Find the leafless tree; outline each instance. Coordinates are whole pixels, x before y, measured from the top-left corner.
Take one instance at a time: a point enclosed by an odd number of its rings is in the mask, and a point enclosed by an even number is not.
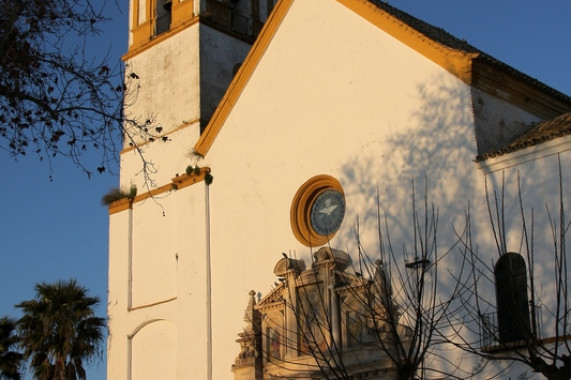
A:
[[[152,118],[143,117],[139,120],[126,120],[122,108],[137,100],[137,73],[129,73],[125,76],[120,63],[112,64],[105,55],[91,53],[86,43],[91,36],[98,33],[99,29],[106,20],[103,11],[106,1],[82,0],[0,0],[0,148],[15,158],[32,152],[47,160],[60,156],[68,158],[90,176],[94,171],[103,172],[109,169],[116,157],[124,138],[133,142],[135,138],[149,140],[159,138],[161,127],[154,125]],[[102,154],[93,168],[84,162],[85,153],[94,149]],[[143,159],[145,172],[150,170],[150,164]]]
[[[423,205],[418,208],[413,184],[412,198],[411,245],[400,250],[396,249],[391,241],[388,219],[378,210],[379,252],[375,257],[366,252],[360,242],[359,226],[356,227],[358,258],[353,265],[346,253],[329,247],[320,248],[315,254],[311,268],[306,270],[302,261],[285,255],[274,271],[281,278],[273,292],[261,300],[256,307],[261,314],[257,318],[260,322],[258,329],[262,343],[261,355],[266,359],[265,378],[351,379],[365,375],[372,379],[389,378],[408,380],[412,379],[467,378],[474,374],[466,371],[450,358],[441,346],[448,343],[439,332],[440,328],[449,324],[448,318],[459,311],[453,309],[453,300],[466,290],[458,280],[447,290],[442,285],[440,277],[449,275],[444,259],[456,249],[464,247],[455,243],[443,250],[438,241],[438,211],[425,195]],[[463,267],[456,267],[456,279],[462,278]],[[281,305],[280,313],[276,312],[276,305]]]
[[[461,324],[451,323],[453,333],[449,338],[459,347],[488,361],[503,361],[509,363],[519,363],[551,380],[571,379],[571,346],[568,341],[571,337],[569,279],[566,245],[570,225],[565,210],[563,178],[559,159],[558,209],[556,214],[546,206],[547,222],[551,231],[552,247],[542,247],[541,254],[536,251],[534,235],[535,219],[533,210],[527,210],[523,199],[519,173],[517,180],[517,191],[521,228],[521,252],[508,252],[506,241],[505,182],[503,176],[501,190],[490,192],[487,197],[490,222],[494,235],[498,254],[497,263],[488,264],[478,253],[469,234],[463,235],[471,281],[467,284],[468,292],[461,292],[458,300],[464,307]],[[553,276],[553,280],[537,277],[536,270],[539,266],[543,275]]]

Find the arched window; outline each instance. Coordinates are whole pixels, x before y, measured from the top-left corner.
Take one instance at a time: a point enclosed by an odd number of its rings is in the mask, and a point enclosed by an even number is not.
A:
[[[527,282],[527,274],[525,261],[520,254],[511,252],[502,255],[495,266],[495,278],[498,320],[498,338],[501,343],[506,343],[520,341],[531,335]]]
[[[282,360],[284,356],[285,346],[286,345],[284,333],[285,326],[284,325],[284,317],[281,311],[277,311],[269,314],[264,317],[265,347],[265,351],[266,355],[265,358],[267,362],[270,362],[278,360]]]

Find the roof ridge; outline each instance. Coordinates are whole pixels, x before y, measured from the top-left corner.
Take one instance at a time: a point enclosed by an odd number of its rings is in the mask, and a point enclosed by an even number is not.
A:
[[[391,5],[387,1],[373,0],[366,0],[400,20],[425,36],[438,42],[450,48],[460,50],[471,53],[476,53],[485,54],[484,52],[470,44],[464,39],[459,38],[455,36],[441,27],[436,26],[418,18],[402,10]]]

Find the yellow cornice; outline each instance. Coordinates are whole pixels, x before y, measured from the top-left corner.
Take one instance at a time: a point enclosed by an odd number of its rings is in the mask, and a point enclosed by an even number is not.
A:
[[[173,190],[178,190],[206,180],[206,177],[211,173],[211,169],[207,167],[202,167],[197,173],[193,172],[186,174],[178,175],[171,180],[171,182],[138,195],[133,199],[127,198],[123,198],[109,204],[108,209],[109,215],[111,215],[128,209],[132,209],[133,204],[151,198],[155,197]]]
[[[133,200],[133,203],[137,203],[145,200],[149,198],[153,198],[175,189],[177,188],[171,183],[168,183],[168,184],[158,187],[152,189],[136,196]]]
[[[205,180],[207,175],[211,173],[211,169],[207,167],[199,169],[201,170],[197,173],[185,174],[179,175],[172,179],[171,187],[175,186],[177,190],[179,190],[186,187]]]
[[[471,82],[471,62],[477,55],[447,48],[433,41],[366,0],[336,0],[362,17],[438,64],[468,84]],[[249,53],[207,126],[194,147],[195,151],[202,155],[206,155],[242,91],[274,36],[294,0],[282,0],[277,3],[275,8]]]
[[[275,7],[247,56],[243,64],[239,69],[220,103],[216,109],[209,123],[195,145],[194,150],[203,156],[207,153],[234,105],[241,94],[243,89],[254,71],[290,7],[294,0],[279,0]]]
[[[177,34],[191,26],[199,22],[199,16],[195,16],[186,22],[176,27],[153,38],[149,41],[143,44],[138,45],[140,46],[131,47],[127,53],[122,56],[122,59],[124,62],[149,49],[167,39]]]
[[[508,93],[502,99],[542,117],[553,116],[566,112],[571,106],[563,101],[559,100],[543,91],[538,87],[527,83],[523,80],[517,79],[507,71],[495,66],[479,64],[480,53],[463,51],[446,46],[426,36],[389,13],[366,0],[336,0],[377,27],[437,64],[465,83],[495,96],[501,91]],[[294,0],[279,0],[274,11],[266,22],[260,34],[217,108],[209,123],[195,145],[194,150],[201,155],[206,155],[253,72],[282,22]],[[481,72],[485,65],[487,70],[495,73],[487,83],[483,80]],[[518,84],[508,89],[499,81],[509,77],[512,82]],[[485,85],[493,82],[496,87],[492,88]],[[534,98],[534,102],[530,102],[530,97]]]
[[[127,198],[123,198],[113,202],[108,205],[108,211],[109,215],[111,215],[132,208],[132,199]]]
[[[567,112],[571,109],[571,104],[545,91],[540,87],[511,73],[508,66],[503,69],[501,65],[491,64],[485,59],[481,59],[481,52],[469,52],[448,47],[426,36],[389,13],[366,0],[336,0],[390,35],[437,64],[461,80],[466,84],[504,100],[544,119],[552,118]]]
[[[365,0],[336,0],[385,32],[437,64],[457,77],[467,84],[471,84],[472,80],[471,75],[471,68],[472,60],[477,57],[480,53],[472,53],[450,48],[439,43],[431,39],[384,10]]]

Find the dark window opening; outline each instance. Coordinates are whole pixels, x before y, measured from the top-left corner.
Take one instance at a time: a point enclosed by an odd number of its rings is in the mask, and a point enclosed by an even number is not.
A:
[[[171,16],[172,0],[155,0],[156,8],[156,14],[155,35],[159,35],[166,32],[170,29],[171,20]]]
[[[497,337],[500,343],[507,343],[521,341],[531,336],[529,304],[528,297],[526,264],[522,256],[516,253],[506,253],[501,256],[496,265],[494,270],[496,291],[498,326]]]

